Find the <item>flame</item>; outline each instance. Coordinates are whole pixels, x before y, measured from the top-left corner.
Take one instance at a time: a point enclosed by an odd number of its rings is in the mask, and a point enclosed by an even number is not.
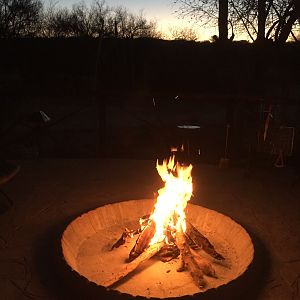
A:
[[[150,217],[150,220],[154,221],[156,226],[156,231],[150,243],[150,245],[163,241],[169,244],[167,233],[168,232],[174,233],[181,227],[185,233],[186,226],[185,219],[186,219],[185,210],[187,203],[191,198],[193,189],[191,172],[192,168],[192,165],[187,166],[182,166],[177,162],[175,165],[175,157],[173,156],[168,160],[164,160],[162,165],[157,163],[156,167],[158,172],[165,184],[165,186],[158,191],[158,195],[156,203],[154,207],[154,211]]]

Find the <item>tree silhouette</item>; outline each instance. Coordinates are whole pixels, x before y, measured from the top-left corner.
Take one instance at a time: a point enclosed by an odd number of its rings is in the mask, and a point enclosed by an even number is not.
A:
[[[176,40],[195,41],[197,41],[198,37],[196,31],[191,28],[186,27],[180,28],[172,27],[170,28],[169,28],[171,39]]]
[[[111,8],[105,5],[104,1],[95,0],[89,8],[83,1],[73,5],[71,9],[64,7],[57,7],[52,1],[48,7],[43,7],[41,0],[0,0],[0,37],[7,37],[7,38],[35,36],[44,37],[95,37],[100,36],[107,37],[130,38],[139,38],[143,37],[154,38],[160,38],[160,34],[156,29],[156,23],[145,18],[142,13],[136,15],[129,12],[124,7]]]
[[[50,15],[45,15],[45,21],[42,26],[44,35],[42,36],[47,37],[68,37],[73,36],[72,32],[71,23],[71,15],[68,9],[64,8],[62,8],[52,12],[48,11]]]
[[[0,0],[0,37],[12,38],[17,37],[32,37],[36,36],[47,37],[95,37],[99,36],[121,38],[161,38],[161,34],[157,30],[156,23],[145,18],[142,12],[138,14],[132,14],[123,7],[112,8],[108,6],[102,0],[95,0],[91,6],[86,6],[83,2],[75,4],[69,9],[51,4],[47,7],[43,7],[41,0]],[[213,40],[224,42],[228,40],[228,23],[231,27],[232,33],[230,39],[231,41],[236,34],[246,34],[251,41],[263,42],[267,40],[272,40],[278,43],[284,43],[291,37],[297,40],[300,30],[300,0],[173,0],[178,6],[177,14],[183,17],[193,17],[199,21],[201,25],[218,26],[220,35]]]
[[[179,16],[184,18],[189,17],[195,18],[200,24],[204,26],[208,25],[210,26],[214,26],[218,25],[219,33],[218,41],[226,41],[228,38],[228,0],[174,0],[174,4],[178,5],[178,9],[175,11]]]
[[[42,6],[42,2],[39,0],[0,0],[0,37],[4,37],[9,38],[15,37],[34,36],[39,29],[39,23],[41,14]]]
[[[113,11],[110,22],[114,22],[114,33],[115,37],[124,38],[150,37],[151,38],[157,37],[156,26],[155,22],[149,21],[144,17],[142,11],[137,15],[128,12],[126,8],[122,7],[116,7]]]
[[[219,40],[222,42],[226,41],[228,38],[228,0],[219,0],[218,24],[219,34]]]
[[[293,30],[300,32],[300,0],[175,0],[174,3],[178,5],[177,15],[184,17],[192,17],[199,21],[201,25],[207,25],[214,26],[218,23],[219,31],[219,35],[218,40],[225,40],[227,37],[227,24],[229,23],[234,31],[239,34],[246,34],[252,41],[263,42],[270,39],[276,42],[281,43],[286,42],[290,35],[296,40],[296,35]]]
[[[44,22],[42,28],[42,36],[47,37],[95,37],[100,36],[109,37],[124,38],[157,37],[156,24],[153,22],[147,20],[142,13],[136,15],[129,12],[124,7],[118,7],[113,9],[105,5],[104,2],[95,1],[91,7],[87,7],[84,3],[74,4],[72,8],[70,9],[51,6],[45,9],[43,18]]]
[[[84,3],[78,3],[73,5],[72,9],[70,12],[70,26],[72,34],[73,35],[79,37],[83,37],[92,36],[93,34],[93,20],[91,12]]]
[[[90,9],[90,12],[89,16],[91,20],[91,26],[92,36],[98,37],[104,34],[104,23],[106,28],[105,32],[106,36],[111,36],[111,32],[113,32],[113,31],[110,19],[111,9],[107,6],[105,5],[104,1],[94,1]]]
[[[272,40],[279,43],[285,42],[288,38],[290,34],[296,38],[293,33],[293,30],[299,30],[299,22],[297,25],[297,18],[299,19],[299,12],[297,17],[297,4],[300,0],[257,0],[259,1],[251,0],[244,0],[236,3],[235,9],[237,13],[237,20],[242,22],[249,36],[253,41],[262,42],[266,40]]]

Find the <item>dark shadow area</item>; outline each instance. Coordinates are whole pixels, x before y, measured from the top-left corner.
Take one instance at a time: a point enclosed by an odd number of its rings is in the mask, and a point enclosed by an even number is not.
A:
[[[1,189],[0,190],[0,214],[4,213],[11,209],[13,205],[13,203],[12,201],[6,193]]]
[[[280,46],[272,43],[260,46],[254,44],[237,42],[224,45],[216,43],[198,43],[179,41],[169,41],[150,39],[119,39],[108,38],[103,40],[101,53],[98,53],[98,39],[88,38],[77,38],[29,39],[6,39],[0,40],[0,54],[7,59],[0,61],[0,74],[6,74],[3,80],[3,93],[7,95],[59,95],[86,96],[93,95],[95,80],[100,92],[99,96],[103,95],[103,91],[120,92],[134,92],[137,96],[150,91],[154,92],[169,91],[176,93],[192,93],[254,96],[282,97],[291,97],[293,93],[291,87],[297,85],[299,62],[298,57],[299,43],[290,43]],[[99,62],[97,77],[95,79],[95,66]]]
[[[78,38],[58,39],[0,39],[0,54],[7,59],[0,61],[0,84],[1,88],[0,115],[0,146],[6,158],[17,159],[54,158],[93,158],[97,157],[151,159],[162,156],[173,145],[185,144],[186,152],[201,162],[216,164],[225,154],[226,125],[230,125],[228,140],[228,156],[241,164],[251,165],[256,153],[266,153],[274,160],[281,149],[285,156],[299,152],[299,85],[299,43],[290,43],[280,46],[271,43],[263,46],[238,42],[225,45],[217,43],[199,43],[142,39],[103,39],[102,52],[98,54],[98,39]],[[199,131],[177,128],[185,125],[199,126]],[[288,133],[279,131],[281,126],[294,130],[292,139]],[[288,149],[287,144],[293,144],[293,149]]]
[[[64,260],[61,248],[61,237],[63,232],[69,223],[78,216],[70,216],[63,222],[51,228],[41,236],[34,246],[35,252],[34,256],[36,271],[41,281],[48,290],[48,296],[57,299],[125,299],[146,299],[143,297],[134,297],[114,291],[109,291],[102,287],[90,282],[71,269]],[[248,270],[242,276],[226,285],[214,290],[210,290],[204,293],[193,296],[180,297],[180,299],[190,300],[200,298],[205,300],[216,299],[249,299],[253,300],[257,298],[265,284],[268,277],[270,266],[270,260],[268,251],[260,239],[251,233],[251,237],[255,248],[255,254],[254,259]]]
[[[13,207],[14,203],[12,199],[9,196],[3,189],[4,186],[17,175],[20,169],[20,166],[16,164],[9,162],[5,161],[1,161],[1,155],[0,158],[0,214],[4,213]]]

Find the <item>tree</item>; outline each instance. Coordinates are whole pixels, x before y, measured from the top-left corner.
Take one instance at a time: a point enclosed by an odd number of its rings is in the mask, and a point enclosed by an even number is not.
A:
[[[280,43],[285,42],[288,38],[290,34],[292,35],[295,40],[297,40],[296,36],[294,35],[293,30],[294,29],[299,32],[300,26],[300,0],[289,1],[285,6],[278,10],[274,5],[273,8],[277,18],[276,22],[273,23],[274,27],[274,31],[270,30],[268,31],[269,36],[273,32],[274,39]]]
[[[29,36],[52,37],[94,37],[101,36],[105,37],[134,38],[146,37],[150,38],[161,37],[156,28],[156,23],[148,20],[144,17],[142,12],[137,15],[130,13],[124,8],[120,7],[113,9],[105,5],[103,0],[95,0],[91,6],[86,6],[84,2],[80,2],[73,5],[71,9],[64,7],[59,7],[51,1],[48,7],[43,7],[41,0],[0,0],[0,37],[25,37]]]
[[[299,28],[299,24],[297,24],[297,19],[299,16],[297,18],[297,3],[300,0],[246,0],[234,1],[230,0],[236,12],[236,25],[238,22],[242,23],[244,28],[248,34],[252,41],[263,42],[266,40],[272,40],[278,43],[282,43],[286,41],[290,35],[294,35],[292,30]]]
[[[228,0],[219,0],[219,2],[218,9],[219,7],[218,16],[218,22],[219,36],[219,40],[222,42],[226,41],[228,38]]]
[[[168,30],[170,31],[171,39],[176,40],[195,41],[199,40],[198,39],[198,36],[196,32],[191,28],[186,27],[180,28],[172,27]]]
[[[90,13],[89,16],[91,20],[92,28],[92,35],[96,37],[102,36],[103,35],[110,36],[112,31],[112,27],[110,23],[110,19],[111,9],[107,6],[105,5],[104,1],[94,1],[90,9]]]
[[[70,12],[70,30],[72,35],[78,37],[85,37],[92,36],[93,34],[93,24],[92,13],[84,3],[78,3],[73,5],[72,9]]]
[[[144,37],[153,38],[157,37],[156,27],[156,23],[152,21],[148,21],[143,15],[142,11],[137,15],[128,12],[124,7],[118,7],[114,9],[112,18],[114,25],[114,33],[116,37],[123,38],[139,38]]]
[[[61,8],[57,9],[54,7],[50,7],[47,11],[44,16],[44,20],[42,26],[42,31],[41,35],[44,37],[68,37],[73,36],[72,32],[71,23],[71,16],[70,11],[66,8]]]
[[[51,5],[44,11],[42,36],[51,37],[95,37],[100,36],[107,37],[128,38],[151,37],[155,37],[158,35],[156,29],[156,24],[144,18],[143,14],[135,15],[128,12],[124,7],[118,7],[113,9],[105,5],[103,1],[95,1],[89,8],[83,3],[78,3],[73,5],[72,9],[62,8]]]
[[[40,0],[0,0],[0,37],[5,37],[9,38],[14,37],[35,36],[39,28],[39,25],[42,8],[42,4]]]
[[[299,31],[300,8],[300,0],[174,0],[175,3],[179,5],[177,12],[180,16],[186,17],[187,16],[192,17],[204,24],[208,24],[214,27],[218,22],[219,28],[219,36],[218,40],[224,40],[227,33],[226,29],[227,21],[231,26],[233,31],[239,34],[247,34],[252,41],[263,42],[270,39],[279,43],[284,43],[291,35],[295,40],[297,35],[293,33],[293,30]],[[228,10],[226,11],[226,6]]]
[[[257,3],[257,41],[259,42],[263,42],[265,39],[266,19],[267,17],[266,4],[266,0],[258,0]]]
[[[210,27],[218,25],[219,34],[218,41],[226,41],[228,38],[228,0],[174,0],[174,4],[178,5],[178,9],[175,12],[181,17],[191,17],[195,19],[203,26],[209,25]]]

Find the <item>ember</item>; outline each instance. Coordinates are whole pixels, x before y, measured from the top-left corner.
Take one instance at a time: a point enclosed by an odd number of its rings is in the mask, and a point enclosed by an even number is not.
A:
[[[157,164],[157,170],[163,181],[165,182],[165,186],[159,190],[157,199],[153,213],[149,216],[141,219],[141,229],[135,230],[128,230],[126,227],[121,237],[111,248],[116,248],[125,243],[127,237],[131,237],[136,233],[140,233],[133,248],[129,254],[130,267],[127,266],[122,270],[104,282],[103,285],[108,287],[114,284],[131,272],[140,264],[154,255],[157,254],[164,263],[180,256],[181,262],[177,272],[189,270],[194,281],[199,288],[205,287],[206,283],[204,276],[216,277],[216,273],[211,264],[206,258],[200,256],[197,250],[201,249],[215,259],[220,260],[225,259],[222,255],[218,253],[208,239],[203,236],[191,223],[186,220],[185,209],[192,195],[192,175],[191,177],[192,164],[186,167],[176,163],[173,155],[169,160],[165,160],[162,165]],[[134,260],[143,254],[143,256],[138,260],[134,262]]]

